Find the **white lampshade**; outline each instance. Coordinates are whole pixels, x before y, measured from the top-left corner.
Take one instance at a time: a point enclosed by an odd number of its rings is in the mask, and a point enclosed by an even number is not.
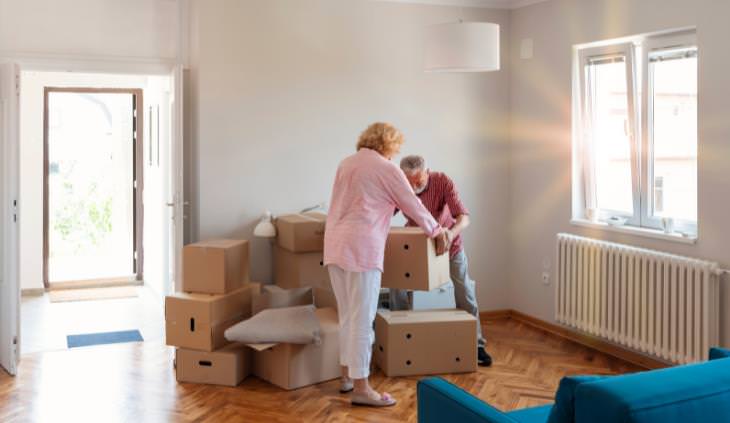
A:
[[[258,237],[267,238],[272,238],[276,237],[276,229],[273,223],[272,214],[267,211],[261,219],[254,229],[254,236]]]
[[[459,22],[434,25],[427,28],[425,42],[425,70],[429,72],[478,72],[495,71],[500,69],[500,37],[498,24],[483,22]]]

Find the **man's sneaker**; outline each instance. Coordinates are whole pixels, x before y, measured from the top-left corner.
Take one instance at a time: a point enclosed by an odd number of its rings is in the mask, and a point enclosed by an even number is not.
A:
[[[491,357],[486,351],[483,347],[479,347],[478,350],[478,365],[481,366],[487,367],[491,366],[492,362],[492,358]]]

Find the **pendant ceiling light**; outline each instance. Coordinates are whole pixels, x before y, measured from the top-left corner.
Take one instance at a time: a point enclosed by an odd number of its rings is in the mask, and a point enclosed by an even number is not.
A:
[[[425,72],[480,72],[495,71],[500,69],[500,40],[498,24],[483,22],[460,22],[441,24],[429,26],[426,31],[425,46]]]

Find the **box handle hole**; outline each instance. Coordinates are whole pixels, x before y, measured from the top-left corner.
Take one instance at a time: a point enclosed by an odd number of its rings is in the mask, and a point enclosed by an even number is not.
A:
[[[190,318],[190,331],[193,332],[195,331],[195,320],[194,318]]]
[[[456,357],[456,362],[460,362],[460,357]]]
[[[211,367],[213,362],[205,360],[201,360],[200,362],[199,360],[199,365],[202,366]]]
[[[406,272],[405,275],[406,278],[410,278],[410,272]]]
[[[406,250],[410,249],[409,248],[409,244],[404,244],[403,248]]]
[[[411,361],[409,360],[407,360],[406,363],[406,365],[410,366],[411,365]]]
[[[409,339],[411,339],[412,336],[409,332],[407,335],[406,333],[406,338]]]

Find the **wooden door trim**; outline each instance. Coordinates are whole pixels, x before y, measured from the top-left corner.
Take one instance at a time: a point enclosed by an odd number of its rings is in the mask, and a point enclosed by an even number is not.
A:
[[[144,113],[143,88],[100,88],[78,87],[44,87],[43,122],[43,255],[42,270],[43,284],[45,288],[50,288],[49,273],[49,209],[48,205],[49,195],[49,155],[48,151],[49,123],[49,108],[48,101],[49,93],[55,92],[76,93],[121,93],[132,94],[134,99],[134,106],[133,129],[134,133],[133,154],[133,177],[137,182],[133,196],[133,244],[137,255],[134,268],[136,280],[143,280],[144,259],[143,244],[144,211],[143,204],[144,172],[143,152],[144,136]]]

